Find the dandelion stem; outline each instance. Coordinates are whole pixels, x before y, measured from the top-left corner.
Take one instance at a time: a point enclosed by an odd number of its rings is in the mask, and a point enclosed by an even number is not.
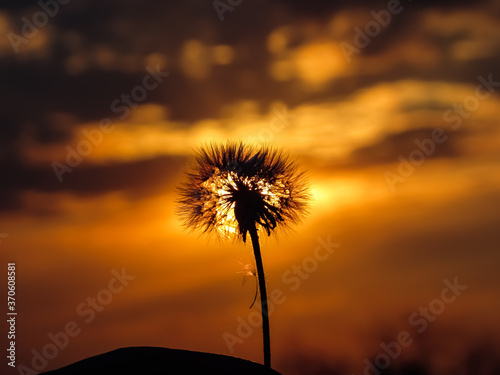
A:
[[[250,237],[251,237],[254,254],[256,262],[257,271],[259,286],[260,298],[261,298],[263,338],[264,356],[264,366],[271,369],[271,367],[270,333],[267,295],[266,288],[265,277],[258,236],[255,224],[252,224],[249,230]]]

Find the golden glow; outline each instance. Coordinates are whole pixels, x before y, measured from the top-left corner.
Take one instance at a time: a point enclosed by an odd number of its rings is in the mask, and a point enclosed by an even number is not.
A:
[[[209,75],[210,71],[210,61],[206,59],[209,52],[207,47],[197,40],[190,40],[185,42],[183,46],[182,57],[182,68],[185,74],[192,78],[199,79],[204,79]]]
[[[267,40],[267,46],[269,51],[274,54],[279,54],[285,52],[287,48],[288,41],[290,37],[290,28],[286,27],[282,27],[273,31],[269,36]]]
[[[227,45],[218,45],[214,47],[213,48],[213,62],[216,64],[223,65],[227,65],[231,63],[233,61],[234,57],[234,49]]]
[[[163,70],[167,69],[168,65],[168,60],[166,56],[162,54],[158,53],[152,53],[148,55],[147,55],[144,62],[145,66],[147,66],[154,67],[159,66],[161,70]]]
[[[211,210],[215,205],[216,213],[216,217],[214,223],[218,232],[225,238],[229,238],[238,232],[238,223],[235,216],[234,210],[235,206],[235,202],[229,203],[227,199],[231,194],[231,188],[238,190],[235,179],[239,178],[235,172],[230,171],[222,174],[217,167],[211,177],[201,185],[208,189],[208,194],[215,198],[215,202],[212,198],[208,200],[204,203],[204,209]],[[280,203],[279,197],[276,193],[272,191],[272,185],[262,180],[257,180],[246,177],[240,180],[243,184],[253,189],[257,189],[263,197],[264,201],[276,208]]]
[[[293,53],[293,59],[295,63],[297,76],[308,84],[316,86],[321,86],[331,80],[340,76],[347,68],[347,64],[345,58],[337,44],[329,42],[318,42],[312,44],[306,45],[299,48]]]
[[[346,73],[348,67],[345,58],[337,44],[329,41],[320,40],[303,45],[289,51],[281,52],[285,47],[286,42],[281,34],[279,33],[275,35],[273,33],[269,40],[270,47],[274,52],[281,51],[276,56],[270,67],[270,72],[274,79],[279,80],[288,80],[294,78],[298,79],[310,88],[318,89]]]
[[[218,232],[224,237],[227,238],[238,232],[238,225],[234,213],[234,208],[235,204],[234,202],[228,206],[225,202],[224,197],[232,193],[229,188],[230,185],[236,188],[233,176],[234,176],[234,172],[230,172],[225,175],[223,175],[217,168],[211,177],[202,184],[203,187],[206,187],[211,195],[218,198],[214,203],[213,200],[208,200],[205,204],[204,209],[211,209],[210,205],[215,205],[216,211],[216,218],[214,223],[217,227]]]

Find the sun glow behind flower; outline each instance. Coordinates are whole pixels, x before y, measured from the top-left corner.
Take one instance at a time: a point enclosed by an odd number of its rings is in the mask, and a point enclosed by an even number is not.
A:
[[[215,227],[218,232],[223,238],[228,238],[237,233],[238,231],[238,225],[234,213],[235,202],[229,203],[224,197],[228,196],[231,192],[229,188],[231,186],[236,187],[233,176],[234,172],[222,173],[217,167],[213,175],[200,185],[205,189],[205,194],[207,195],[207,199],[202,205],[202,211],[214,209],[215,207],[216,213]]]
[[[280,151],[266,147],[258,148],[235,142],[210,144],[200,149],[193,170],[188,174],[189,180],[180,187],[179,214],[184,220],[185,226],[192,229],[200,229],[204,232],[212,232],[227,238],[236,233],[245,241],[247,233],[254,227],[257,231],[264,229],[268,236],[278,227],[285,227],[298,221],[307,208],[310,197],[307,182],[302,172],[298,171],[297,164]]]
[[[235,216],[235,202],[230,199],[233,192],[239,190],[238,185],[254,190],[259,192],[266,204],[277,208],[281,205],[279,197],[283,198],[291,192],[285,188],[283,192],[273,191],[273,185],[255,176],[253,178],[247,176],[241,179],[237,172],[231,171],[221,172],[220,168],[215,168],[212,176],[200,185],[207,190],[202,194],[208,198],[203,204],[202,210],[210,210],[215,207],[216,213],[215,227],[217,231],[223,238],[228,239],[238,234],[238,222]],[[283,183],[279,181],[279,186],[284,187]],[[257,230],[263,230],[260,226]],[[236,182],[241,180],[241,184]]]

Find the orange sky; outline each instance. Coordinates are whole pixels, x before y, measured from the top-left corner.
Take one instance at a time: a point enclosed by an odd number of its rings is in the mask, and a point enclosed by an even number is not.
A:
[[[261,362],[261,327],[231,348],[223,341],[226,332],[236,336],[240,319],[248,320],[259,308],[248,309],[255,292],[255,280],[248,275],[243,286],[245,265],[254,263],[250,244],[222,243],[184,230],[175,214],[176,191],[196,147],[209,140],[238,139],[251,144],[267,143],[290,152],[308,172],[313,199],[308,217],[290,233],[261,241],[269,291],[283,294],[270,319],[274,368],[285,373],[296,374],[310,359],[331,369],[341,362],[353,373],[362,374],[366,360],[382,352],[380,344],[395,341],[401,331],[408,331],[414,343],[403,349],[401,360],[417,358],[441,372],[459,365],[453,358],[484,342],[498,355],[498,292],[500,172],[499,84],[488,87],[483,82],[500,81],[496,68],[500,55],[498,6],[491,2],[481,7],[441,9],[426,7],[403,10],[413,29],[395,22],[349,63],[342,52],[341,43],[353,43],[353,28],[371,21],[370,7],[331,9],[323,15],[302,15],[298,9],[277,6],[259,34],[259,44],[235,23],[257,13],[254,5],[227,14],[228,20],[221,23],[211,8],[203,16],[207,30],[236,29],[241,40],[183,32],[172,54],[158,48],[124,50],[109,37],[101,43],[85,41],[87,29],[58,34],[59,22],[45,29],[17,55],[8,44],[0,46],[5,64],[12,60],[25,69],[38,62],[65,67],[65,74],[87,91],[85,103],[100,86],[84,87],[85,74],[125,74],[130,84],[117,85],[86,117],[52,90],[46,95],[58,104],[43,113],[51,131],[60,130],[66,136],[43,142],[36,121],[26,120],[9,147],[4,145],[2,170],[6,172],[4,201],[0,215],[0,232],[8,234],[0,244],[3,262],[17,262],[18,363],[32,368],[33,349],[41,353],[51,339],[46,335],[64,330],[67,322],[75,322],[82,331],[41,368],[49,370],[117,347],[151,345],[229,354]],[[113,100],[143,84],[146,65],[168,73],[144,101],[125,113],[111,110]],[[434,311],[445,287],[454,280],[468,287],[421,331],[411,316],[424,306]],[[14,31],[19,9],[0,11],[0,28]],[[339,245],[326,259],[312,262],[318,244],[328,240]],[[54,47],[70,37],[79,41],[62,61]],[[124,269],[130,279],[114,294],[109,282]],[[255,67],[247,62],[251,48],[258,49],[264,62]],[[86,298],[111,297],[110,303],[93,309]],[[68,166],[68,148],[80,154],[81,162]],[[57,176],[53,162],[72,168]],[[98,124],[107,117],[114,127],[105,129]],[[174,8],[172,12],[187,20],[186,10]],[[137,34],[144,43],[160,38]],[[253,86],[265,78],[269,88]],[[217,90],[214,82],[234,85]],[[17,165],[8,161],[14,149]],[[120,15],[112,27],[120,30]]]

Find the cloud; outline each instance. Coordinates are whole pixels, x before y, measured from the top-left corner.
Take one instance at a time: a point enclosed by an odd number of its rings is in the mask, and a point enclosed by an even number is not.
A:
[[[208,46],[197,40],[193,39],[186,41],[183,45],[181,55],[181,67],[184,73],[189,77],[195,79],[204,79],[209,76],[213,65],[226,65],[232,63],[234,56],[234,52],[233,48],[227,45]]]
[[[172,181],[177,181],[177,177],[185,166],[186,158],[175,156],[159,156],[143,160],[103,165],[94,165],[86,164],[75,168],[73,172],[65,174],[63,182],[59,182],[54,170],[49,166],[28,166],[11,163],[2,165],[0,172],[3,181],[0,193],[0,209],[20,209],[25,206],[22,202],[23,193],[27,191],[34,191],[50,193],[57,193],[70,192],[76,195],[85,196],[101,195],[112,192],[123,192],[130,198],[146,196],[152,194],[158,193],[162,188],[171,189]]]
[[[420,128],[397,133],[389,134],[379,141],[373,144],[354,150],[351,157],[352,163],[364,166],[374,164],[393,163],[400,156],[408,157],[409,154],[415,150],[420,150],[426,139],[432,140],[432,135],[435,128]],[[462,155],[457,146],[458,137],[462,137],[462,134],[456,133],[448,140],[441,144],[434,142],[434,146],[425,145],[430,150],[434,150],[427,158],[457,157]]]
[[[465,61],[477,59],[491,58],[500,54],[500,43],[498,37],[498,28],[500,25],[500,21],[490,13],[478,11],[466,11],[461,10],[453,12],[437,11],[423,13],[421,22],[424,33],[435,37],[438,36],[443,41],[448,41],[449,49],[449,53],[452,58],[459,61]]]
[[[445,12],[434,7],[428,9],[430,3],[409,5],[401,14],[395,15],[387,30],[374,38],[349,65],[340,49],[340,42],[353,43],[354,26],[362,27],[371,20],[370,10],[384,9],[388,4],[358,3],[364,7],[310,5],[312,18],[294,12],[302,6],[296,3],[284,7],[278,4],[270,8],[258,33],[249,33],[247,26],[260,5],[249,6],[231,14],[231,18],[242,22],[219,22],[213,9],[205,4],[190,5],[199,10],[196,27],[187,28],[182,23],[183,17],[194,17],[185,6],[159,3],[148,9],[134,2],[116,12],[112,3],[103,8],[94,2],[72,2],[58,13],[39,34],[47,33],[45,43],[29,42],[27,49],[41,46],[46,64],[27,59],[20,62],[12,59],[12,49],[7,45],[0,49],[7,54],[0,58],[4,68],[0,76],[4,89],[0,99],[5,104],[1,114],[6,129],[12,129],[2,134],[2,143],[18,143],[22,129],[34,127],[42,139],[49,140],[62,134],[53,129],[50,116],[54,113],[65,113],[84,121],[94,121],[112,115],[109,103],[141,82],[145,65],[159,64],[171,73],[167,84],[147,98],[146,103],[168,106],[172,120],[190,122],[223,116],[227,103],[248,101],[257,102],[261,112],[278,100],[295,107],[307,105],[312,95],[319,101],[334,97],[353,95],[357,90],[404,77],[433,80],[446,78],[451,83],[469,77],[472,82],[478,72],[490,71],[498,55],[497,19],[485,4],[466,11],[462,9],[464,3],[448,4]],[[34,11],[22,4],[6,4],[0,18],[0,27],[7,31],[26,14]],[[91,25],[83,20],[90,14],[99,14],[99,18]],[[461,64],[466,60],[475,64],[450,69],[448,64]],[[290,15],[276,27],[274,20],[280,14]],[[65,132],[71,131],[74,122],[67,122]],[[313,11],[324,7],[332,11]]]
[[[170,119],[170,107],[154,104],[145,104],[132,109],[129,116],[123,120],[113,120],[113,131],[101,135],[99,144],[86,151],[83,159],[96,164],[130,162],[165,155],[189,156],[200,145],[207,141],[224,138],[241,140],[252,143],[270,142],[278,147],[283,145],[293,153],[306,158],[315,158],[317,163],[357,164],[362,163],[378,164],[396,161],[398,155],[411,151],[417,138],[429,138],[434,129],[441,129],[450,140],[436,149],[432,157],[458,155],[464,150],[473,151],[473,144],[484,141],[495,147],[499,139],[493,119],[499,99],[495,96],[479,102],[476,110],[462,116],[460,129],[452,130],[453,122],[446,121],[445,114],[475,94],[475,86],[465,84],[404,80],[393,82],[379,83],[356,92],[344,99],[334,98],[305,102],[295,107],[291,107],[282,102],[275,102],[263,112],[256,101],[243,101],[230,103],[220,117],[188,122]],[[49,164],[55,161],[65,163],[69,147],[73,150],[79,150],[80,144],[89,143],[89,135],[99,130],[99,123],[80,123],[72,126],[72,140],[67,136],[60,139],[58,143],[40,143],[26,135],[17,153],[22,155],[24,161],[31,165]],[[58,129],[68,129],[53,120],[60,118],[63,124],[78,119],[62,114],[53,114],[51,123],[53,132]]]

